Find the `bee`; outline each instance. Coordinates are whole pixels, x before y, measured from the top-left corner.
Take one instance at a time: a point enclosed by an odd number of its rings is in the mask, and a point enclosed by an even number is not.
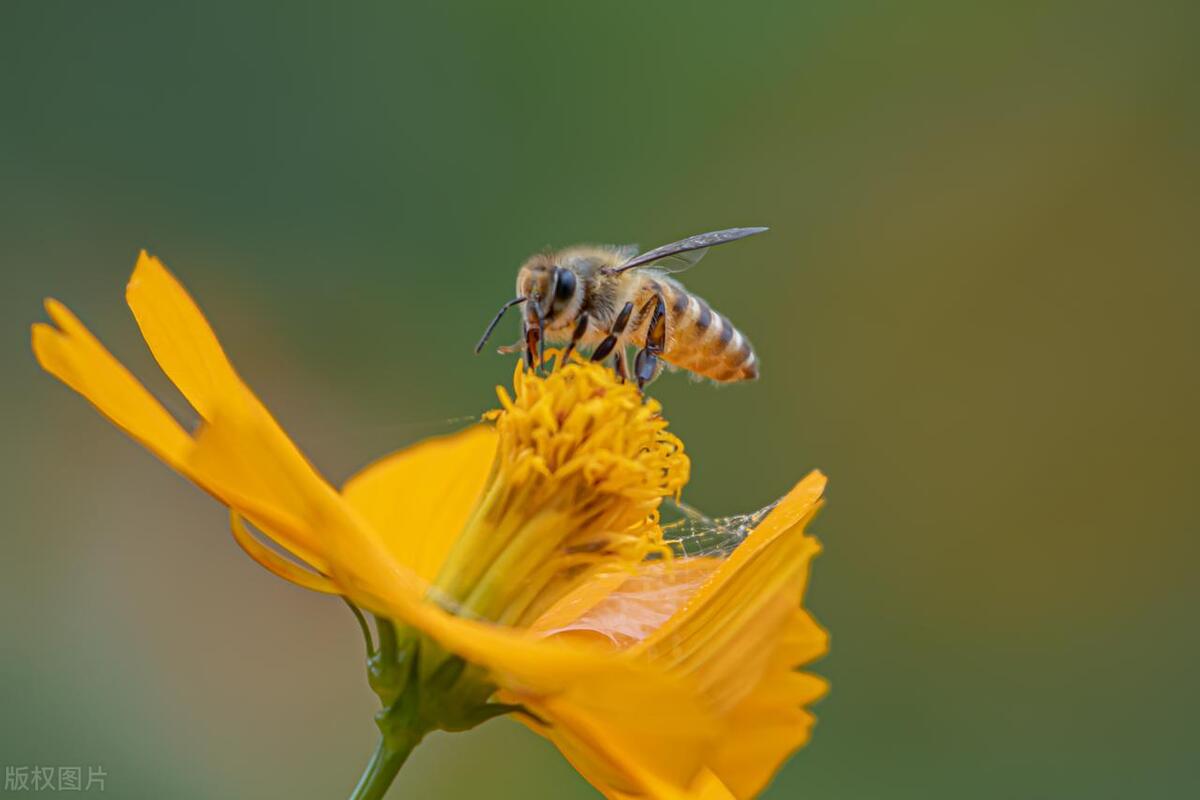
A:
[[[537,254],[528,259],[517,272],[516,297],[501,306],[474,350],[478,355],[508,308],[523,304],[522,337],[516,344],[499,349],[501,353],[523,351],[527,366],[542,365],[546,341],[565,345],[563,362],[576,348],[591,349],[591,361],[602,361],[612,353],[615,371],[624,379],[628,379],[627,347],[638,346],[632,373],[640,389],[656,378],[664,362],[721,383],[755,379],[758,375],[758,359],[748,339],[725,317],[712,310],[705,301],[687,290],[671,275],[693,266],[713,247],[767,231],[766,227],[747,227],[698,234],[639,254],[635,245],[622,247],[583,245]]]

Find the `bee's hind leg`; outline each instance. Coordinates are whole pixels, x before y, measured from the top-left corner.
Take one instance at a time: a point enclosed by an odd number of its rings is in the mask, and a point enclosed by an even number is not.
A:
[[[634,373],[639,390],[655,379],[660,369],[660,357],[664,351],[667,333],[665,304],[661,295],[657,295],[650,301],[655,305],[648,325],[644,347],[637,354],[634,364]]]

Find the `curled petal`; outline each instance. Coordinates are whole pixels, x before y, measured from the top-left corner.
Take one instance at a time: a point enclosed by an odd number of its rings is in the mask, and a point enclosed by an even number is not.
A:
[[[267,547],[246,528],[244,520],[236,511],[231,511],[231,530],[237,544],[258,564],[283,579],[313,591],[329,594],[342,594],[337,586],[325,577],[293,562]]]

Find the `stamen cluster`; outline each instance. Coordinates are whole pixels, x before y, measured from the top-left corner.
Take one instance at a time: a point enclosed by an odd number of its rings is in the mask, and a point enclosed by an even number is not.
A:
[[[600,366],[577,359],[557,366],[546,377],[517,366],[512,397],[502,386],[497,391],[502,408],[492,413],[500,441],[491,477],[478,504],[434,585],[435,599],[453,605],[454,611],[512,625],[527,624],[583,579],[632,568],[650,557],[670,558],[658,521],[661,498],[678,494],[688,479],[690,464],[679,439],[667,431],[660,404]]]

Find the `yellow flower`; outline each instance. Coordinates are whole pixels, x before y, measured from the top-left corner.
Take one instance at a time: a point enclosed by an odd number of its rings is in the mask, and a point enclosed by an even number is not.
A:
[[[338,491],[313,468],[234,370],[196,304],[158,260],[142,253],[128,286],[126,299],[157,362],[203,419],[197,432],[187,432],[64,306],[50,299],[45,307],[56,325],[35,324],[32,347],[43,367],[89,400],[116,425],[232,510],[234,536],[253,558],[279,576],[316,591],[342,595],[398,626],[387,645],[408,658],[405,676],[374,674],[385,705],[402,694],[418,697],[416,740],[430,727],[465,728],[498,711],[517,710],[517,718],[555,743],[581,774],[609,798],[753,797],[808,736],[813,719],[805,707],[825,693],[824,681],[796,669],[827,651],[827,635],[801,607],[809,563],[820,547],[803,529],[820,506],[825,477],[811,473],[765,515],[732,552],[691,555],[664,536],[657,512],[662,498],[677,495],[688,479],[689,463],[680,441],[667,431],[658,406],[599,366],[573,361],[543,377],[517,368],[512,396],[500,388],[501,409],[459,434],[425,442],[370,465]],[[298,560],[285,558],[250,534],[245,519]]]

